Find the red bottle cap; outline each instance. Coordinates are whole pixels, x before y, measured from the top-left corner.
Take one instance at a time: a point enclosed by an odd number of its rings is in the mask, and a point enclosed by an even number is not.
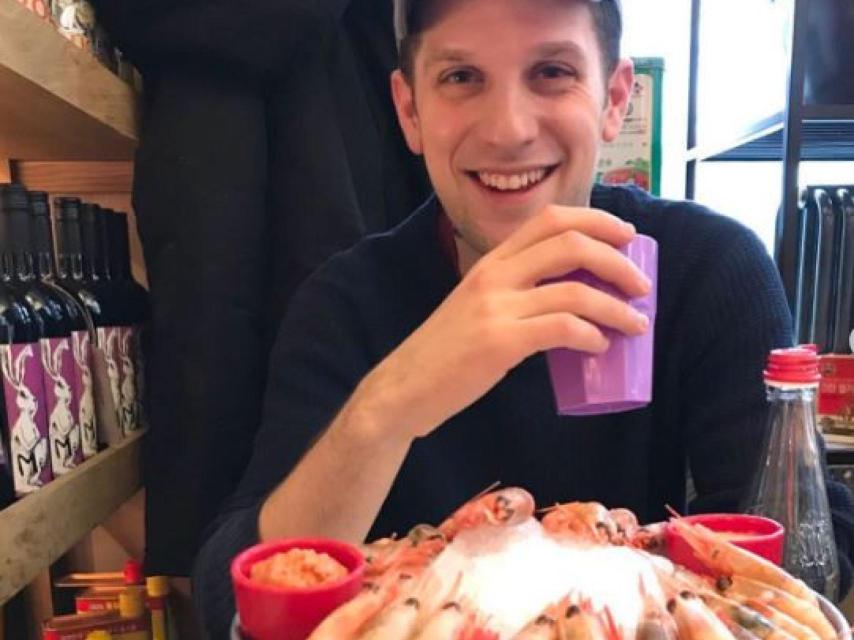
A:
[[[813,385],[820,382],[819,361],[816,350],[809,345],[799,347],[775,350],[769,355],[767,368],[764,372],[764,380],[769,383],[802,384]]]
[[[125,585],[140,585],[144,583],[142,565],[139,561],[132,559],[128,559],[125,563],[123,573]]]
[[[43,630],[42,640],[60,640],[60,634],[58,630],[50,629]]]

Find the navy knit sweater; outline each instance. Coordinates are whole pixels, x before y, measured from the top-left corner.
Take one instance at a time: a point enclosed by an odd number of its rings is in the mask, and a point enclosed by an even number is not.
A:
[[[763,434],[766,405],[761,369],[770,349],[791,345],[790,318],[776,270],[757,237],[739,224],[692,203],[663,201],[634,189],[596,187],[592,206],[613,212],[659,242],[659,298],[656,322],[653,402],[647,408],[623,414],[578,418],[556,416],[544,355],[533,355],[509,373],[492,391],[424,439],[415,442],[368,537],[404,533],[417,522],[438,523],[463,502],[495,481],[527,488],[541,505],[574,500],[597,500],[611,507],[628,507],[647,523],[666,518],[665,504],[686,512],[686,476],[689,468],[697,494],[690,511],[735,510],[754,469]],[[257,541],[257,514],[264,497],[286,477],[313,440],[333,418],[362,377],[421,324],[458,283],[458,275],[440,246],[435,199],[389,233],[369,238],[321,267],[294,297],[271,358],[264,419],[255,444],[254,455],[238,491],[222,513],[197,560],[194,585],[198,604],[212,637],[222,638],[234,611],[227,566],[235,553]],[[854,538],[854,507],[847,492],[837,484],[830,491],[846,591],[850,575],[847,553]],[[330,476],[328,491],[334,491],[336,479]]]

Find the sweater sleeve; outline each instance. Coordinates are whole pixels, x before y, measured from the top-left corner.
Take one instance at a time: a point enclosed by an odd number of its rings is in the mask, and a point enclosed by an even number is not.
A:
[[[767,405],[762,373],[768,353],[773,349],[792,345],[790,315],[776,269],[759,240],[752,233],[733,225],[725,237],[726,247],[709,253],[720,257],[704,265],[705,281],[694,291],[700,300],[688,307],[698,310],[688,319],[694,339],[686,349],[680,412],[691,474],[698,494],[690,509],[694,512],[736,511],[752,479],[766,427]],[[851,583],[851,569],[854,558],[854,500],[844,485],[834,482],[825,474],[841,570],[841,595],[847,593]]]
[[[228,637],[227,632],[235,611],[229,573],[230,562],[237,553],[258,541],[257,521],[262,501],[293,469],[301,457],[332,419],[368,368],[365,341],[358,338],[360,322],[351,300],[359,294],[348,289],[341,278],[334,275],[334,259],[307,281],[296,294],[283,321],[271,356],[262,423],[256,437],[252,459],[235,494],[230,498],[211,527],[197,558],[193,573],[194,598],[205,627],[212,638]]]

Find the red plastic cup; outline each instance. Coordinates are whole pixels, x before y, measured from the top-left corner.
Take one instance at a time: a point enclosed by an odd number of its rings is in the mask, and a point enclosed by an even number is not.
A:
[[[681,519],[689,524],[700,524],[715,532],[732,534],[736,537],[730,540],[734,545],[749,551],[778,565],[782,562],[785,532],[784,527],[774,520],[759,516],[743,514],[701,514]],[[674,562],[702,575],[711,575],[710,571],[696,557],[693,550],[672,524],[668,524],[665,530],[668,557]]]
[[[353,545],[334,540],[313,538],[309,539],[288,539],[256,545],[238,555],[232,562],[231,573],[241,629],[247,638],[253,640],[305,640],[319,623],[334,610],[354,597],[361,590],[365,564],[362,553]],[[285,552],[293,548],[308,549],[327,554],[347,568],[349,573],[342,579],[315,587],[299,588],[288,588],[255,583],[250,578],[250,569],[254,564],[280,552]]]

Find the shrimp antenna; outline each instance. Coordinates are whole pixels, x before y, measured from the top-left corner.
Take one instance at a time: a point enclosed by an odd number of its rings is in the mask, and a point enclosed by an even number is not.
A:
[[[535,513],[540,514],[545,513],[549,513],[556,510],[560,509],[562,505],[557,503],[552,506],[543,507],[536,510]]]
[[[502,481],[498,480],[491,484],[472,498],[471,501],[476,500],[491,492],[500,486]]]
[[[501,485],[501,481],[497,480],[484,489],[467,500],[463,505],[467,505],[475,501],[488,494],[494,490]]]
[[[675,509],[670,505],[668,503],[665,507],[666,511],[672,516],[670,517],[678,518],[682,518],[683,516]]]

